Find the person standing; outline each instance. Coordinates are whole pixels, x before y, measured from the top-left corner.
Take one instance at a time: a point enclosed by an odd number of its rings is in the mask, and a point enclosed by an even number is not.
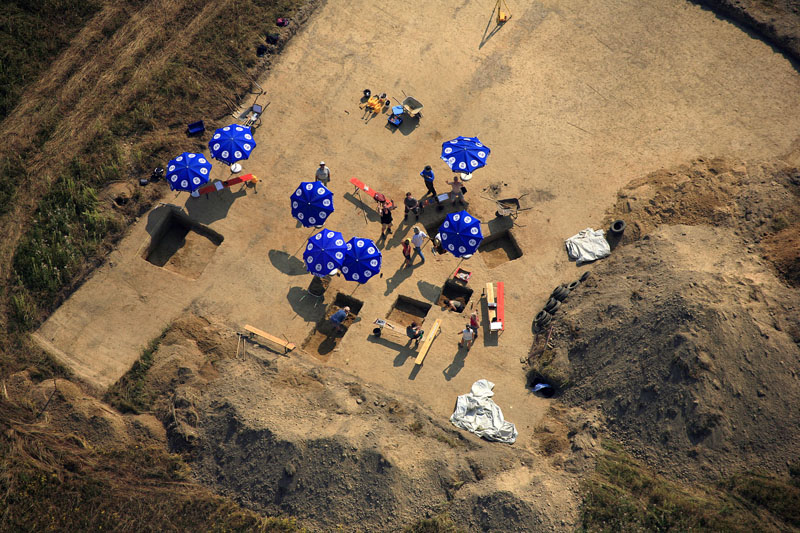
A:
[[[468,350],[470,349],[474,341],[474,334],[468,323],[463,330],[459,333],[462,337],[461,341],[459,342],[459,346],[467,349]]]
[[[426,165],[424,169],[420,174],[423,178],[428,192],[436,199],[437,203],[439,203],[438,195],[435,189],[434,184],[434,174],[430,165]]]
[[[404,214],[406,219],[410,211],[415,214],[417,222],[419,219],[420,210],[421,208],[419,202],[416,198],[413,197],[411,192],[407,192],[404,201],[405,210]]]
[[[327,187],[329,183],[331,175],[331,171],[326,165],[324,161],[321,161],[315,175],[315,180],[322,183]]]
[[[422,252],[422,246],[425,238],[429,237],[415,225],[413,230],[414,234],[411,238],[411,241],[414,247],[414,251],[415,255],[419,255],[423,263],[425,262],[425,258]]]
[[[381,234],[381,238],[387,237],[392,231],[392,227],[393,217],[391,211],[397,207],[390,201],[388,202],[382,202],[380,205],[380,215],[381,227],[382,231]]]
[[[447,182],[452,188],[451,196],[454,204],[459,203],[463,206],[465,204],[462,190],[463,184],[460,180],[457,174],[453,178],[453,182]]]
[[[424,331],[420,329],[420,326],[416,322],[412,322],[406,329],[406,334],[410,339],[415,341],[415,347],[419,345],[420,340],[424,335]]]
[[[403,268],[410,266],[412,264],[412,260],[411,256],[412,248],[410,239],[405,239],[402,243],[402,252],[404,257],[404,261]]]
[[[478,332],[479,326],[480,328],[480,323],[477,311],[473,311],[470,316],[470,323],[469,327],[473,330],[474,336],[477,339]]]

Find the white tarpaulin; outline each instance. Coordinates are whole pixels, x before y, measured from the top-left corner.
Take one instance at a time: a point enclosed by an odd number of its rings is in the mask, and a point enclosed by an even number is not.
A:
[[[514,424],[504,420],[501,409],[492,400],[494,384],[485,379],[481,379],[472,385],[470,393],[458,397],[455,410],[450,419],[451,423],[458,427],[469,431],[488,440],[514,444],[518,434]]]
[[[610,247],[604,236],[604,231],[587,228],[566,240],[565,243],[570,260],[576,261],[578,265],[606,257],[610,255]]]

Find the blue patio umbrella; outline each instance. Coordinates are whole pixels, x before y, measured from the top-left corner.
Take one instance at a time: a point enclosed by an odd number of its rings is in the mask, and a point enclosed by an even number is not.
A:
[[[463,210],[455,213],[450,213],[442,224],[439,230],[442,246],[456,257],[469,256],[473,255],[477,250],[483,238],[480,225],[481,221]]]
[[[290,198],[292,216],[298,220],[304,227],[319,226],[323,225],[330,214],[334,211],[333,200],[333,193],[320,182],[302,182]]]
[[[171,160],[167,165],[166,179],[172,190],[194,191],[209,181],[210,172],[212,165],[202,154],[196,153],[183,152],[182,154]]]
[[[342,267],[342,263],[345,257],[346,247],[345,242],[341,233],[336,231],[322,229],[320,232],[309,238],[303,256],[307,270],[314,275],[322,277],[331,274],[333,271]]]
[[[489,147],[483,145],[477,137],[468,137],[460,136],[455,139],[442,143],[442,150],[441,159],[445,161],[454,172],[470,173],[477,169],[486,165],[486,161],[491,151]]]
[[[354,237],[346,243],[346,250],[344,260],[341,268],[341,272],[348,281],[355,281],[363,284],[380,272],[382,259],[381,251],[377,247],[372,240],[363,238]]]
[[[233,124],[217,129],[214,133],[209,143],[210,152],[212,157],[230,165],[240,160],[248,159],[251,152],[256,146],[249,127]]]

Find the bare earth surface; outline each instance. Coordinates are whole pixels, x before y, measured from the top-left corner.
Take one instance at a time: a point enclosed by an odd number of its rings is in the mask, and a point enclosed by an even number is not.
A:
[[[169,193],[164,201],[184,206],[189,217],[224,236],[221,245],[180,249],[183,255],[163,269],[143,257],[171,208],[161,205],[135,224],[106,263],[41,327],[36,336],[89,383],[105,388],[119,378],[139,355],[142,348],[189,307],[235,330],[248,323],[302,345],[340,291],[365,303],[356,322],[330,352],[314,346],[291,353],[300,365],[353,375],[352,381],[415,404],[438,424],[450,416],[456,398],[482,377],[496,383],[496,401],[521,433],[516,449],[537,455],[539,443],[532,433],[546,421],[549,402],[528,392],[520,362],[531,343],[530,322],[552,287],[580,275],[564,254],[563,239],[588,226],[601,227],[605,211],[615,202],[617,191],[631,179],[705,155],[729,155],[745,159],[778,157],[790,151],[800,129],[800,77],[790,63],[770,47],[697,6],[681,2],[532,2],[496,32],[486,5],[468,1],[456,6],[407,1],[387,5],[329,0],[290,43],[262,85],[270,103],[256,137],[259,146],[243,167],[261,179],[257,189],[227,191],[197,200]],[[369,224],[353,199],[349,178],[354,175],[399,202],[408,189],[420,197],[424,189],[418,173],[426,163],[433,166],[441,191],[450,173],[438,158],[441,142],[459,135],[478,135],[493,151],[488,163],[467,185],[468,211],[484,221],[485,236],[510,228],[508,221],[494,220],[495,198],[521,197],[524,211],[512,231],[523,256],[503,263],[504,248],[459,264],[472,272],[473,308],[483,310],[479,298],[486,281],[506,282],[506,330],[498,339],[482,333],[469,354],[455,346],[466,319],[435,306],[441,287],[460,262],[451,256],[435,257],[426,248],[427,263],[403,271],[399,244],[411,227],[401,223],[384,247],[383,276],[359,287],[336,277],[321,304],[303,296],[310,280],[299,258],[309,230],[297,228],[289,214],[288,197],[300,181],[310,179],[320,158],[332,168],[336,211],[328,225],[347,236],[379,237],[377,215],[368,209]],[[370,335],[374,318],[386,317],[399,294],[432,304],[425,325],[442,318],[442,331],[421,368],[414,368],[412,350]],[[365,121],[357,104],[363,88],[402,98],[403,90],[425,104],[422,119],[391,132],[383,115]],[[238,387],[226,408],[255,429],[273,424],[248,411],[259,377],[236,374],[247,369],[229,369]],[[302,427],[328,437],[345,434],[345,422],[328,413]],[[419,222],[434,227],[441,214],[429,209]],[[504,483],[529,487],[530,480],[510,476]],[[227,170],[217,165],[214,177],[227,178]],[[334,522],[314,516],[321,528]],[[685,253],[707,253],[689,246]]]

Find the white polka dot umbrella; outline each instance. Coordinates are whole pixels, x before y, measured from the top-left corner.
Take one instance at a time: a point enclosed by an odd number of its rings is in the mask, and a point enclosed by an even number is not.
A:
[[[322,277],[330,274],[337,269],[341,269],[346,250],[346,245],[341,232],[323,229],[321,231],[309,238],[303,256],[305,265],[307,270],[314,275]]]
[[[468,137],[460,136],[455,139],[450,140],[443,143],[441,157],[453,171],[468,174],[486,165],[486,161],[491,152],[490,148],[483,145],[477,137]]]
[[[461,211],[456,213],[450,213],[440,227],[439,232],[441,236],[441,243],[445,250],[457,257],[468,256],[473,255],[477,250],[483,238],[479,220],[465,211]]]
[[[209,142],[209,148],[212,157],[229,165],[241,160],[248,159],[251,152],[256,147],[256,143],[252,135],[249,127],[233,124],[227,126],[217,129]]]
[[[208,182],[212,165],[202,154],[185,152],[173,159],[167,164],[166,175],[166,179],[172,190],[180,190],[192,192]]]
[[[354,237],[347,242],[346,247],[347,247],[341,271],[345,278],[350,281],[355,281],[359,283],[365,283],[380,272],[382,260],[382,254],[372,240],[363,238]]]
[[[320,182],[302,182],[290,197],[290,203],[292,216],[299,221],[305,227],[320,226],[324,225],[330,214],[334,211],[333,200],[333,193]]]

